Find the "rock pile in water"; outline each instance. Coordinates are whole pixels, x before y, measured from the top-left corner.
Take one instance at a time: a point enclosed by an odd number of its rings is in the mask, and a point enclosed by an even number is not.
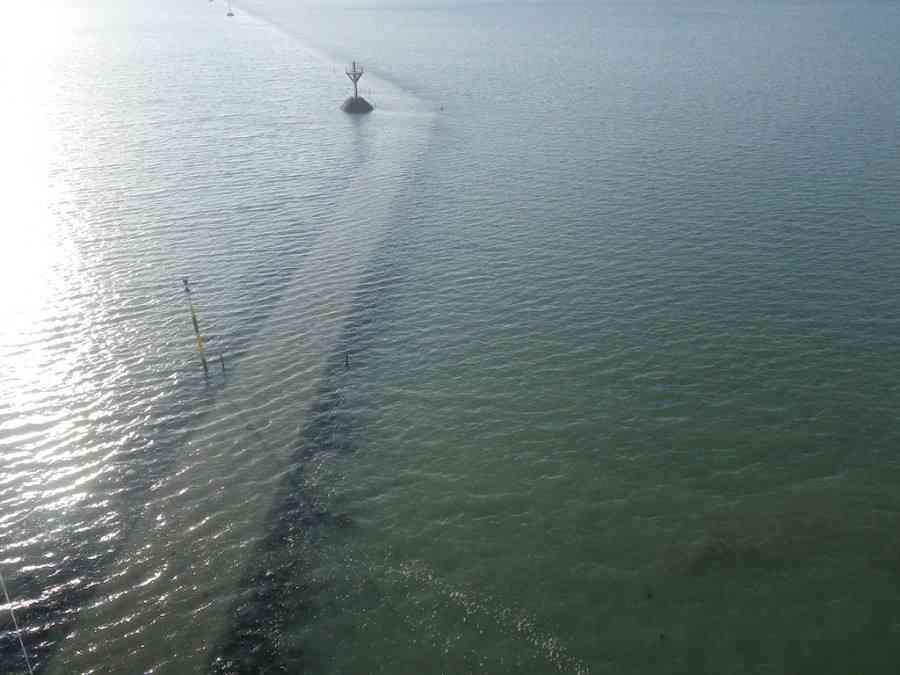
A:
[[[345,100],[340,109],[348,113],[366,113],[371,112],[374,108],[374,106],[361,96],[351,96]]]

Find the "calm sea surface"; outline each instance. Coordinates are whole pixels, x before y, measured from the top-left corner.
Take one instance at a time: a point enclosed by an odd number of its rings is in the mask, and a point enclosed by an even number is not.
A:
[[[40,672],[256,673],[896,673],[900,665],[900,235],[900,5],[886,2],[667,2],[559,4],[299,4],[290,0],[242,0],[228,19],[222,0],[53,2],[9,6],[0,29],[0,568],[13,602],[0,598],[0,673],[27,671],[7,609],[14,608],[32,662]],[[350,88],[342,69],[353,58],[366,64],[360,91],[378,107],[370,117],[350,117],[337,110]],[[189,277],[210,361],[206,377],[196,357],[183,277]]]

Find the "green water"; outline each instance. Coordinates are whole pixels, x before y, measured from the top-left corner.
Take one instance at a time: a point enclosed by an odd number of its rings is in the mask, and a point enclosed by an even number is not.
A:
[[[357,527],[326,536],[316,577],[335,587],[287,631],[326,672],[437,672],[752,673],[893,672],[900,661],[897,593],[898,365],[896,278],[900,265],[896,115],[896,48],[885,27],[899,24],[895,8],[881,4],[655,4],[321,10],[299,32],[344,54],[361,54],[442,107],[428,155],[415,167],[412,192],[377,269],[392,280],[371,316],[351,371],[334,376],[353,452],[338,456],[325,481],[333,508],[353,514]]]
[[[677,2],[555,4],[323,3],[245,0],[228,19],[219,3],[105,3],[23,14],[29,26],[48,26],[46,43],[3,41],[17,65],[5,83],[15,94],[2,169],[14,186],[4,308],[13,319],[0,342],[3,564],[31,651],[49,672],[127,667],[166,672],[460,673],[895,673],[900,663],[900,516],[897,405],[900,400],[900,242],[897,5],[877,2]],[[179,281],[190,274],[212,355],[226,354],[229,369],[202,379],[196,361]],[[366,65],[360,92],[377,105],[372,116],[352,120],[337,110],[349,87],[339,65],[355,59]],[[3,624],[0,669],[19,669],[20,647]]]

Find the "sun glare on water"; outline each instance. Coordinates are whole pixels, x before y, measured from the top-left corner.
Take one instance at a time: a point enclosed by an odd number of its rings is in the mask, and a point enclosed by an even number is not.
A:
[[[56,215],[62,187],[55,176],[64,165],[59,153],[60,142],[58,96],[64,75],[62,67],[73,44],[72,20],[76,13],[61,3],[14,3],[4,9],[4,19],[0,26],[0,192],[0,317],[0,363],[6,404],[15,399],[20,383],[40,376],[34,365],[41,360],[41,346],[35,343],[34,336],[51,303],[71,272],[73,252],[68,235],[61,229]]]

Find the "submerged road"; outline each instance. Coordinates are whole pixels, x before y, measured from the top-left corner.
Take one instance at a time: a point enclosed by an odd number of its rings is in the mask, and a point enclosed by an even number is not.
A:
[[[75,627],[48,666],[47,672],[207,672],[211,652],[228,633],[230,612],[245,569],[265,531],[275,496],[301,439],[305,417],[317,395],[324,367],[349,319],[354,293],[390,222],[392,205],[408,186],[411,166],[426,145],[432,119],[428,113],[381,112],[364,120],[347,117],[348,133],[356,134],[365,154],[334,216],[306,258],[302,271],[291,281],[250,353],[228,367],[228,383],[213,410],[181,447],[176,467],[150,489],[150,498],[138,523],[132,528],[109,578],[96,591],[93,603],[81,613]],[[216,374],[219,365],[212,361],[211,372]]]

